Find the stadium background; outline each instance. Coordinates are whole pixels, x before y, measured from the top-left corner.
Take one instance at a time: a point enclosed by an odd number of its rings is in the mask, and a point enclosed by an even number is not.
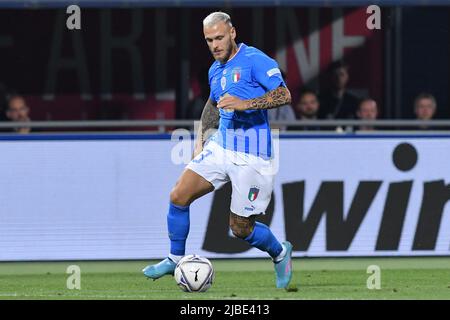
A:
[[[372,1],[382,7],[382,30],[367,30],[365,1],[72,1],[33,1],[0,1],[0,81],[3,95],[20,92],[30,106],[32,121],[46,121],[29,134],[1,133],[0,140],[0,268],[1,298],[189,298],[180,294],[166,278],[149,289],[137,280],[136,271],[144,260],[164,258],[168,249],[165,219],[168,193],[184,166],[171,160],[181,142],[170,134],[174,128],[193,129],[187,104],[200,93],[199,75],[203,76],[212,60],[202,38],[201,19],[215,9],[231,13],[240,41],[261,48],[277,60],[286,73],[295,104],[304,85],[319,90],[327,86],[326,70],[334,61],[344,58],[350,66],[350,89],[357,94],[374,96],[381,108],[381,119],[399,127],[396,131],[356,132],[281,132],[279,172],[268,213],[263,219],[279,238],[294,242],[295,270],[302,270],[302,284],[306,285],[296,298],[395,298],[398,286],[409,287],[401,297],[448,298],[448,277],[450,249],[449,177],[447,155],[450,149],[450,134],[445,130],[401,130],[413,116],[413,98],[420,92],[431,92],[439,103],[435,122],[449,127],[450,9],[446,1]],[[287,293],[279,294],[266,289],[267,261],[227,259],[266,257],[233,237],[227,228],[228,186],[193,203],[187,253],[198,253],[214,259],[217,272],[221,272],[216,289],[232,297],[275,298],[293,298]],[[76,260],[92,278],[87,290],[78,295],[57,290],[68,262]],[[371,296],[358,287],[366,279],[355,272],[374,262],[389,270],[387,290]],[[82,30],[70,31],[65,27],[68,4],[80,4]],[[316,260],[307,258],[369,257],[369,260]],[[249,274],[257,271],[261,287],[246,282]],[[192,149],[191,139],[185,139],[180,146]],[[40,289],[43,271],[50,280]],[[115,260],[90,264],[79,260]],[[12,128],[8,121],[0,121],[0,128]],[[225,298],[214,291],[205,298]],[[332,129],[341,124],[338,120],[329,122]],[[110,282],[113,271],[120,282]],[[131,291],[121,291],[131,283]],[[393,261],[381,257],[398,257]],[[238,269],[248,276],[237,275]]]
[[[333,61],[344,58],[350,67],[349,89],[360,95],[369,95],[380,103],[381,118],[391,119],[412,118],[414,97],[421,92],[429,92],[435,95],[439,105],[437,118],[447,119],[449,114],[449,14],[449,8],[440,6],[395,6],[395,1],[378,3],[383,5],[381,30],[368,30],[365,23],[367,18],[366,7],[349,6],[359,1],[346,2],[346,6],[322,7],[326,2],[278,1],[276,6],[269,0],[257,6],[245,6],[246,2],[232,2],[210,1],[203,2],[183,1],[178,5],[171,2],[135,1],[82,1],[82,30],[69,31],[65,26],[67,16],[63,1],[3,1],[0,13],[2,83],[6,90],[24,94],[31,107],[33,120],[165,119],[189,119],[188,103],[200,90],[199,78],[204,78],[212,60],[203,40],[201,21],[212,10],[223,8],[230,13],[239,32],[239,41],[257,46],[276,59],[287,75],[295,104],[300,89],[305,85],[318,90],[327,86],[326,70]],[[433,4],[430,0],[421,4]],[[313,2],[315,7],[305,6]]]

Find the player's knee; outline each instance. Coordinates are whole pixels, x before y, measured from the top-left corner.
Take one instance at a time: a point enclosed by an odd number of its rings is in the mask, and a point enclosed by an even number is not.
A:
[[[170,195],[170,199],[171,203],[180,206],[186,206],[190,204],[190,198],[183,192],[180,189],[176,187],[171,191]]]
[[[230,218],[230,228],[234,236],[243,239],[247,238],[253,231],[254,225],[254,220],[248,218],[242,217],[232,214]]]
[[[247,238],[251,233],[247,229],[243,229],[239,227],[230,226],[231,229],[234,236],[238,238],[243,239]]]

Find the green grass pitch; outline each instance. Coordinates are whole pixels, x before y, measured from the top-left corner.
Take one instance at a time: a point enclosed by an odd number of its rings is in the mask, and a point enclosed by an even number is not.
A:
[[[176,285],[173,277],[167,276],[155,281],[147,280],[140,271],[150,261],[42,262],[0,262],[0,299],[171,299],[246,299],[424,299],[450,299],[450,257],[415,258],[296,258],[293,263],[294,273],[290,290],[276,289],[272,262],[268,259],[230,260],[212,260],[216,274],[214,284],[206,293],[184,293]],[[81,290],[67,289],[66,283],[69,276],[66,272],[67,266],[77,264],[81,269]],[[369,290],[366,285],[369,275],[366,268],[371,265],[378,265],[381,270],[381,289]]]

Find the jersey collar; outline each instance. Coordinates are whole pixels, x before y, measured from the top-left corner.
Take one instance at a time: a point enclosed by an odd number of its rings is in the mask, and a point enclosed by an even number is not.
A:
[[[239,45],[238,43],[238,48],[235,55],[225,63],[221,65],[223,66],[227,65],[229,63],[240,53],[241,49],[242,49],[246,46],[245,45],[244,43],[240,43]]]

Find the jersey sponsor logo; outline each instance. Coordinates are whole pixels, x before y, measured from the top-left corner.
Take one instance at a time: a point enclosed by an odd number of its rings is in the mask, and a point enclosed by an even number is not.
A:
[[[259,192],[260,189],[256,186],[253,186],[249,189],[248,198],[251,202],[252,201],[256,200],[257,196],[258,196]]]
[[[276,74],[281,74],[281,72],[279,68],[273,68],[267,71],[268,78],[269,77],[270,77]]]
[[[232,75],[232,82],[234,83],[238,82],[241,77],[241,69],[240,67],[237,67],[233,68],[231,73]]]

